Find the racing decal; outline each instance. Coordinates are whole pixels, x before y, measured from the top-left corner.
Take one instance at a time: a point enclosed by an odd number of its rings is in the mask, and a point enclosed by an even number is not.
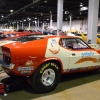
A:
[[[56,68],[57,70],[58,68],[58,66],[54,63],[48,63],[46,64],[41,68],[40,73],[42,74],[45,69],[51,65],[52,66]]]
[[[22,71],[21,74],[30,74],[32,72],[30,71]]]
[[[18,67],[17,71],[18,70],[19,71],[29,71],[34,70],[33,66],[29,67],[20,67],[22,66]]]
[[[33,63],[32,61],[27,61],[26,64],[26,66],[30,66],[34,64]]]
[[[74,64],[79,64],[87,61],[91,61],[95,63],[98,63],[98,59],[96,58],[89,57],[85,57],[80,59]]]
[[[56,50],[53,50],[49,49],[49,50],[52,54],[56,54],[59,53],[60,49]]]
[[[56,44],[57,43],[56,39],[51,39],[52,43]]]
[[[85,57],[89,57],[94,56],[94,53],[92,52],[86,52],[82,53],[82,58]]]

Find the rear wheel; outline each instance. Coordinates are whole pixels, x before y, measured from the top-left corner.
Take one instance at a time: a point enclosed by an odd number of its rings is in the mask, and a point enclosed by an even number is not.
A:
[[[58,66],[55,62],[48,62],[44,63],[41,65],[40,66],[35,72],[31,77],[30,75],[30,82],[32,87],[37,91],[41,93],[49,92],[55,89],[59,82],[60,78],[60,70]]]

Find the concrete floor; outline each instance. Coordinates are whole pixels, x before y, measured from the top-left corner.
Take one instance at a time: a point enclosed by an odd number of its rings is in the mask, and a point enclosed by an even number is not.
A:
[[[30,89],[28,86],[28,88],[8,93],[9,94],[5,97],[2,95],[0,95],[0,100],[100,100],[100,74],[98,72],[94,71],[93,72],[79,73],[67,75],[63,75],[62,74],[61,79],[56,89],[53,91],[49,93],[43,94],[34,93],[34,92],[31,87]],[[8,77],[5,73],[0,73],[0,80],[1,80]]]

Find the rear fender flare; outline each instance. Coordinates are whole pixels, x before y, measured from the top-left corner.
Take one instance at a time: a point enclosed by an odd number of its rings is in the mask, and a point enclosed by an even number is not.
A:
[[[39,66],[44,63],[47,62],[51,61],[55,61],[61,65],[59,66],[61,71],[60,71],[62,74],[63,70],[63,66],[61,60],[58,58],[49,58],[42,60],[41,64]]]

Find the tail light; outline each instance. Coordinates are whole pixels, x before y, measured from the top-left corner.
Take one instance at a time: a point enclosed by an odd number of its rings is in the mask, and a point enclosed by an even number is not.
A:
[[[3,53],[3,60],[5,64],[9,65],[11,62],[11,56],[10,49],[8,48],[3,47],[2,49]]]

